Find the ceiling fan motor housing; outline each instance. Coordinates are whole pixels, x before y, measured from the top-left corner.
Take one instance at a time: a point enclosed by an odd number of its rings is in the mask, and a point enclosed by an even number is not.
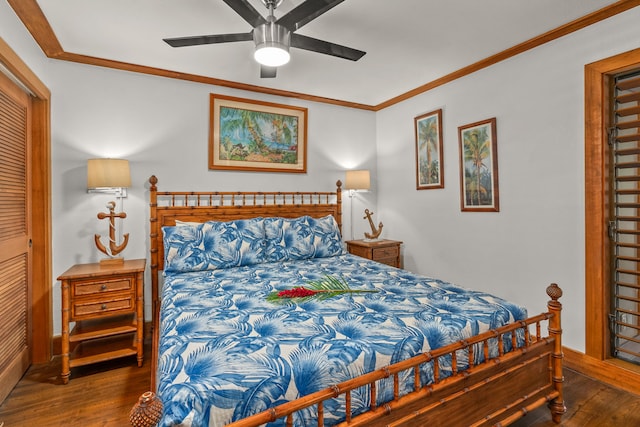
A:
[[[253,33],[253,38],[256,46],[255,53],[255,59],[262,64],[275,67],[283,65],[289,61],[289,52],[291,33],[287,28],[276,23],[272,19],[268,19],[267,22],[254,28]]]

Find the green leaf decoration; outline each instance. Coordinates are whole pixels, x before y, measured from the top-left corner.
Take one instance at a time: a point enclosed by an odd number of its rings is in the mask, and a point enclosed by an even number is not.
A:
[[[379,290],[354,290],[349,287],[347,282],[344,277],[338,278],[329,275],[325,275],[322,279],[308,281],[306,286],[299,286],[285,290],[272,292],[267,296],[266,300],[276,304],[286,304],[290,302],[301,303],[313,300],[321,301],[333,297],[349,293],[377,293]]]

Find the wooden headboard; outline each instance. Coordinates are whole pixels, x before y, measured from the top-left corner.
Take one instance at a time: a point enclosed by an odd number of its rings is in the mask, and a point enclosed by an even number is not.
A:
[[[162,233],[162,226],[174,226],[177,220],[189,222],[226,221],[259,217],[279,217],[294,218],[306,215],[317,218],[333,214],[342,232],[342,213],[341,180],[336,182],[337,189],[332,192],[186,192],[182,191],[166,192],[159,192],[156,185],[159,179],[152,175],[149,179],[150,185],[150,205],[151,269],[162,270],[164,265],[164,253]]]
[[[203,222],[211,220],[226,221],[259,217],[280,217],[293,218],[306,215],[316,218],[333,215],[342,231],[342,182],[338,179],[335,191],[327,192],[199,192],[175,191],[159,192],[157,188],[158,178],[152,175],[149,179],[150,187],[150,244],[153,323],[153,351],[152,360],[157,359],[157,338],[160,304],[159,279],[158,272],[164,268],[164,252],[162,226],[174,226],[177,220],[189,222]],[[155,363],[152,363],[152,379],[155,379]]]

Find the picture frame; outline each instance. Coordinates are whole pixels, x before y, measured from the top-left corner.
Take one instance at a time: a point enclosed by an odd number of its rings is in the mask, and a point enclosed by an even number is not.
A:
[[[307,108],[220,95],[211,93],[210,99],[209,170],[219,170],[307,173]]]
[[[498,159],[496,117],[458,127],[460,155],[460,189],[461,211],[489,212],[499,212]]]
[[[442,108],[434,111],[415,117],[414,122],[416,162],[416,186],[417,190],[444,188],[443,138],[442,133]]]

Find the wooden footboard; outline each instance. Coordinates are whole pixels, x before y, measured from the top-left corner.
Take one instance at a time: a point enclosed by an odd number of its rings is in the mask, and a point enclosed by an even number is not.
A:
[[[507,425],[522,417],[531,410],[548,402],[551,410],[553,420],[558,424],[565,409],[562,393],[563,376],[562,371],[561,330],[560,316],[561,306],[558,300],[563,293],[555,283],[547,287],[547,294],[552,298],[548,304],[549,312],[475,336],[372,372],[228,425],[235,427],[253,427],[282,418],[287,418],[287,425],[292,425],[294,413],[307,407],[316,405],[318,409],[318,426],[323,426],[323,402],[329,399],[342,398],[346,400],[347,418],[339,427],[352,426],[469,426]],[[369,387],[372,405],[364,414],[354,416],[350,414],[351,392],[363,386]],[[375,405],[378,381],[392,377],[394,385],[394,399],[379,407]],[[413,371],[414,391],[404,396],[398,394],[399,375],[408,370]],[[433,363],[435,380],[433,384],[424,385],[420,383],[420,366],[426,363]],[[453,374],[441,380],[437,361],[443,357],[451,357]],[[488,358],[489,341],[499,339],[499,356],[494,358]],[[462,352],[468,357],[470,368],[464,371],[457,371],[457,362]],[[524,333],[524,345],[516,349],[516,331]],[[482,348],[482,363],[472,366],[480,355],[473,353],[477,348]],[[549,336],[541,336],[542,323],[547,321]],[[513,350],[505,354],[505,339],[510,339]]]
[[[338,426],[425,426],[471,426],[508,425],[527,414],[531,410],[547,403],[554,422],[559,423],[566,409],[563,398],[561,306],[559,299],[563,292],[555,283],[546,288],[551,299],[548,303],[548,312],[475,336],[355,378],[230,424],[234,427],[254,427],[286,417],[286,426],[292,426],[294,414],[307,407],[316,406],[318,415],[317,426],[323,426],[324,402],[330,399],[345,399],[348,418]],[[372,404],[367,412],[357,415],[351,414],[351,392],[362,387],[368,387]],[[394,385],[394,399],[380,406],[375,405],[379,381],[390,379]],[[414,379],[414,391],[403,396],[398,395],[400,376],[409,370]],[[433,364],[435,382],[421,385],[420,367],[428,362]],[[452,374],[445,378],[439,370],[438,358],[450,357]],[[489,357],[489,345],[490,340],[498,340],[498,356]],[[458,371],[458,361],[462,355],[468,359],[470,368]],[[548,336],[541,335],[545,325],[548,331]],[[525,338],[518,346],[517,335]],[[134,425],[152,427],[154,423]],[[508,353],[505,348],[513,348]]]

